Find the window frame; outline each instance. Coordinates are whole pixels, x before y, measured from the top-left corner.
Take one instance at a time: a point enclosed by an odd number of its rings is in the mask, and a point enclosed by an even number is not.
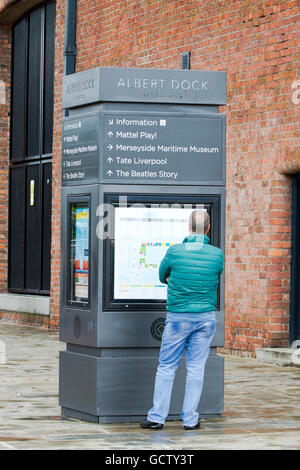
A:
[[[290,278],[290,314],[289,335],[290,343],[292,343],[300,340],[300,298],[299,289],[297,282],[300,277],[300,175],[294,175],[292,182],[292,204],[291,227],[291,258],[290,271],[291,269]]]
[[[91,195],[69,195],[67,198],[67,254],[66,258],[67,268],[67,273],[66,280],[67,278],[66,295],[66,303],[67,307],[73,307],[83,309],[91,309],[91,208],[92,202]],[[89,211],[89,259],[88,282],[88,301],[86,302],[81,301],[71,300],[71,269],[70,271],[71,263],[71,240],[72,228],[71,205],[77,203],[86,203],[88,207]]]

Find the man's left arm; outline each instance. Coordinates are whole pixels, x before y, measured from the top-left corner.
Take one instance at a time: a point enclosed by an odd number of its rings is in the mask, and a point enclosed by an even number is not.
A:
[[[223,253],[220,249],[221,253],[220,254],[219,269],[219,274],[221,274],[223,272],[224,268],[224,258]]]
[[[168,252],[167,252],[165,256],[161,262],[159,268],[159,278],[160,282],[165,283],[163,284],[168,284],[168,278],[170,274],[170,256]]]

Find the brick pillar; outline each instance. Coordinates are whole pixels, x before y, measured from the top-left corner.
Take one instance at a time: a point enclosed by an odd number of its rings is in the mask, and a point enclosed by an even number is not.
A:
[[[50,327],[55,329],[59,324],[60,298],[60,224],[61,190],[61,148],[62,118],[63,114],[62,109],[62,79],[64,71],[64,57],[63,52],[64,42],[65,6],[64,1],[56,1],[56,19],[55,42],[55,58],[54,97],[53,134],[52,180],[52,227],[51,250],[51,273],[50,308]]]
[[[0,292],[6,292],[8,283],[8,198],[9,186],[8,182],[9,172],[9,129],[10,91],[11,46],[11,28],[4,26],[0,26]]]

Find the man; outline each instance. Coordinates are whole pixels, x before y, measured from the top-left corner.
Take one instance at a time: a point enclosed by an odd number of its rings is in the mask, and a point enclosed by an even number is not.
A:
[[[154,429],[162,429],[169,410],[173,381],[182,356],[186,346],[186,364],[187,372],[185,393],[181,415],[185,430],[196,429],[200,427],[199,415],[197,411],[202,391],[205,364],[209,354],[210,345],[216,329],[215,309],[217,300],[217,289],[219,277],[223,270],[223,252],[218,248],[210,245],[210,240],[207,234],[210,228],[210,218],[207,212],[203,210],[194,210],[191,215],[189,221],[189,234],[181,244],[174,245],[169,248],[159,267],[159,278],[162,283],[168,284],[167,307],[167,314],[160,352],[159,363],[156,375],[153,402],[153,407],[149,410],[147,419],[141,423],[141,428]]]

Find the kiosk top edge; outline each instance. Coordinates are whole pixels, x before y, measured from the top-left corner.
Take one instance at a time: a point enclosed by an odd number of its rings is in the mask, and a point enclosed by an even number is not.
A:
[[[183,70],[173,69],[130,68],[113,67],[99,67],[63,76],[63,85],[62,108],[72,108],[93,103],[106,101],[121,102],[194,104],[226,105],[226,71],[220,71]]]

